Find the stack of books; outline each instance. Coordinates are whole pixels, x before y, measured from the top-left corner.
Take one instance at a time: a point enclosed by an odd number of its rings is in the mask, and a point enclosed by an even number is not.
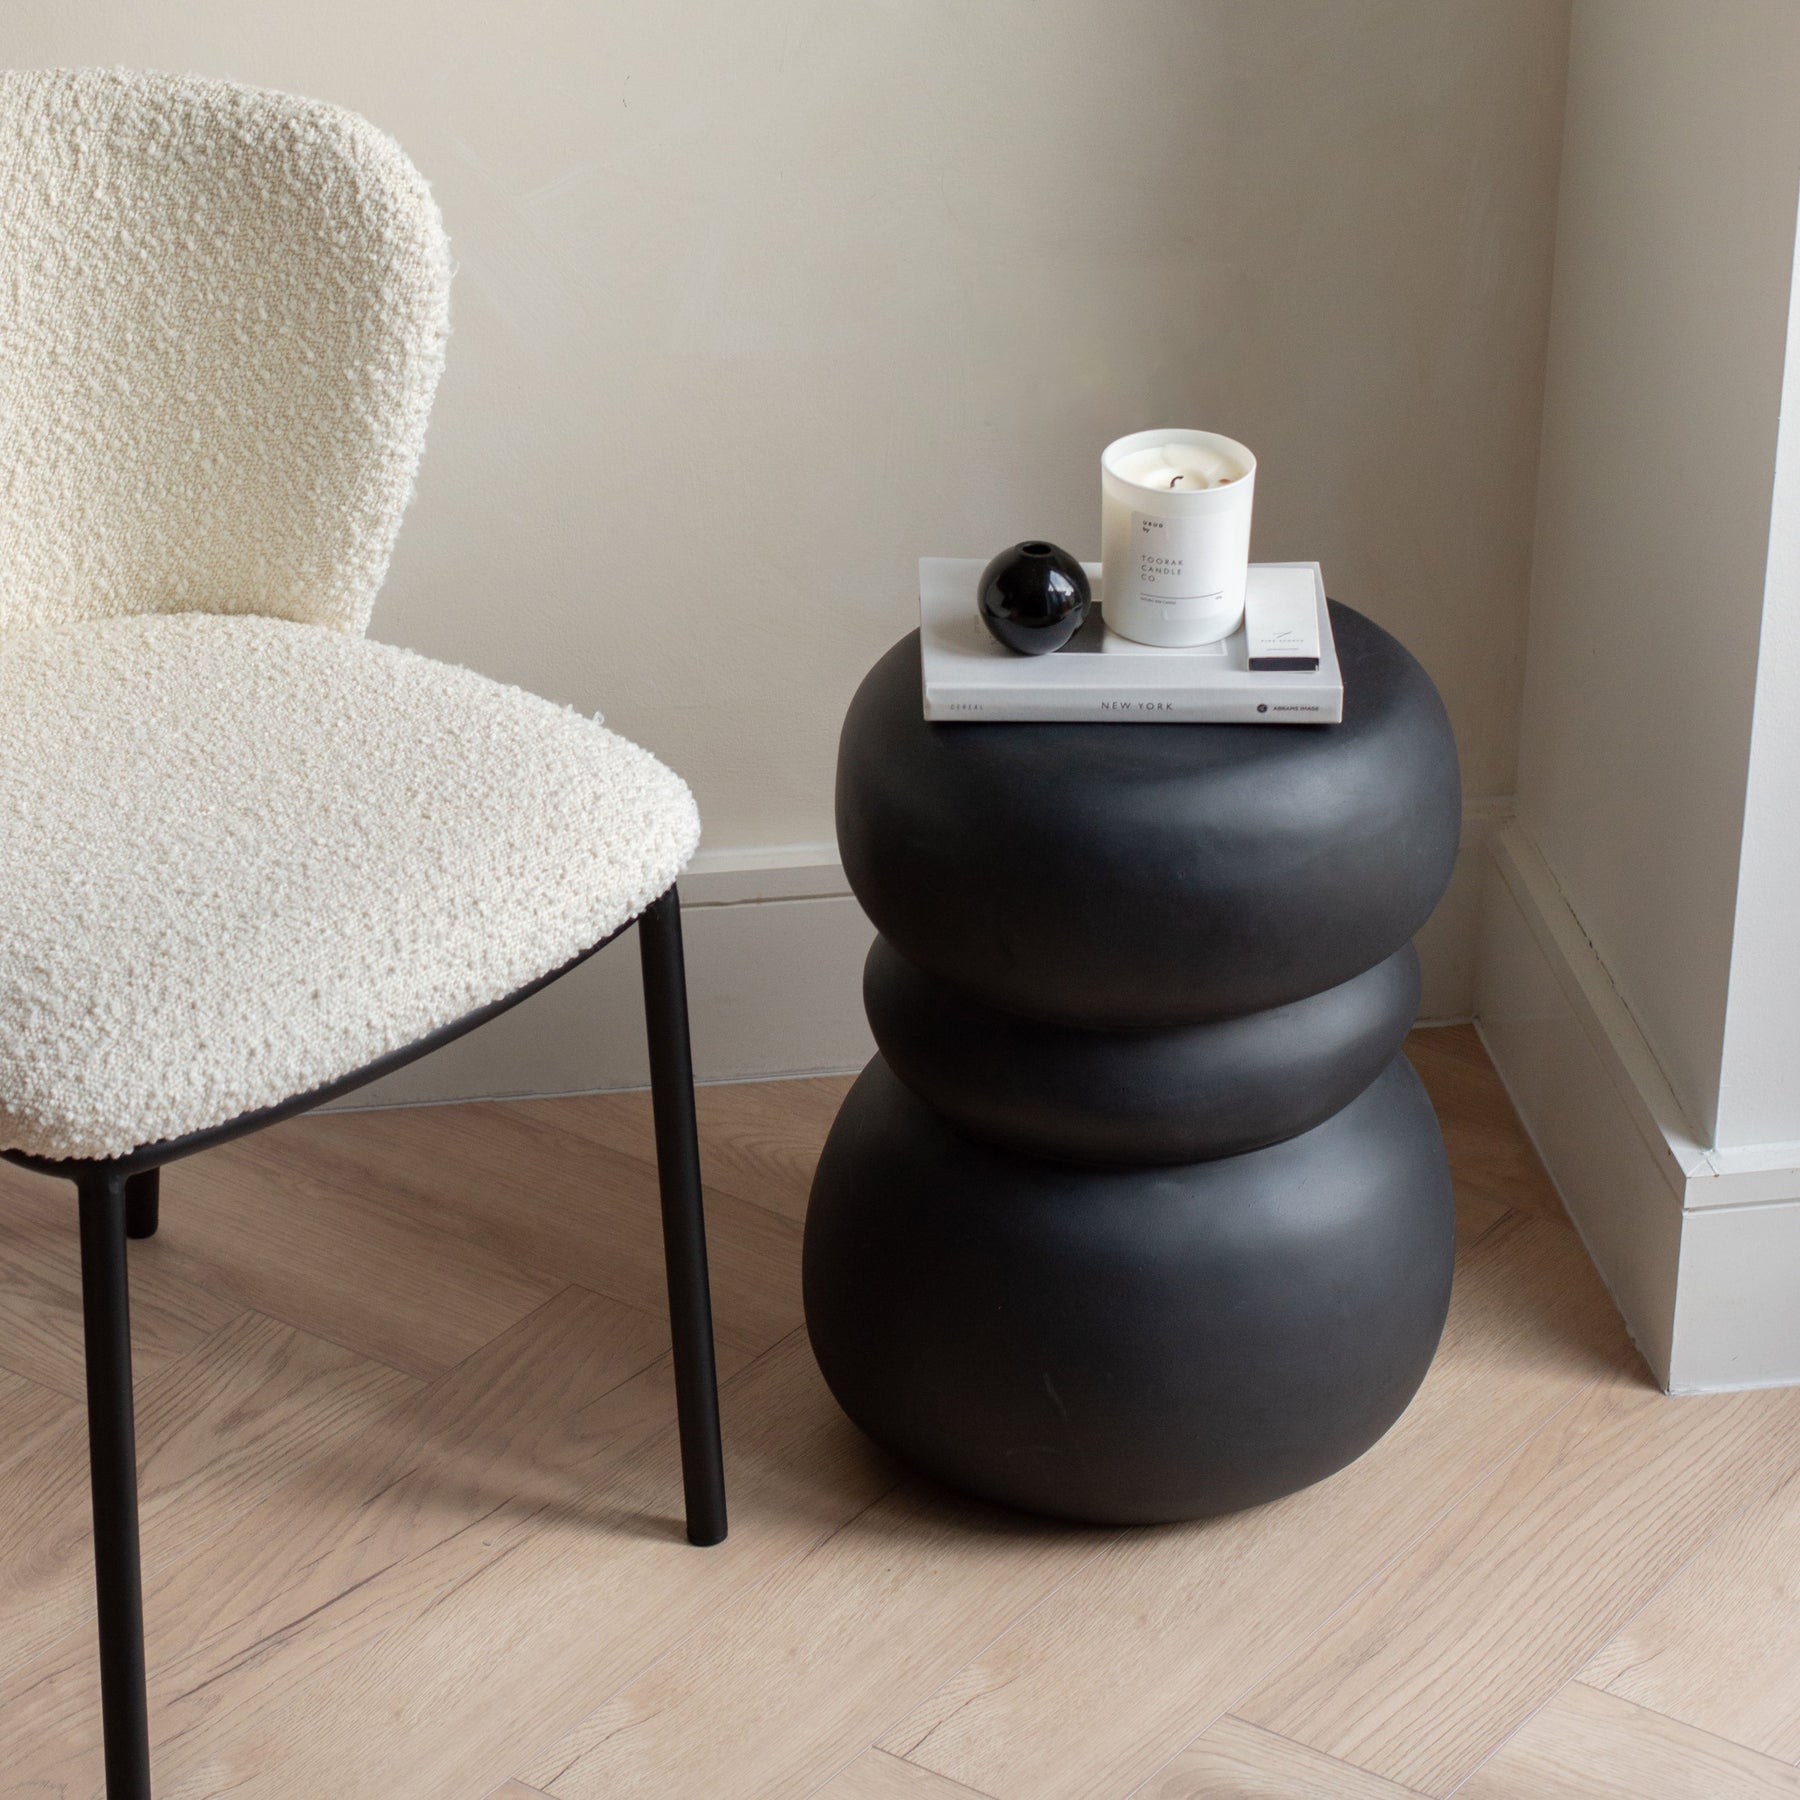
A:
[[[1189,650],[1144,647],[1107,630],[1099,604],[1063,651],[1027,657],[1005,649],[990,636],[978,614],[976,597],[983,561],[924,557],[919,564],[924,711],[927,721],[1194,722],[1322,725],[1342,721],[1343,690],[1320,567],[1314,562],[1251,564],[1244,626],[1224,641]],[[1285,645],[1284,621],[1304,618],[1308,600],[1316,613],[1317,641]],[[1097,592],[1100,588],[1100,565],[1084,565]]]

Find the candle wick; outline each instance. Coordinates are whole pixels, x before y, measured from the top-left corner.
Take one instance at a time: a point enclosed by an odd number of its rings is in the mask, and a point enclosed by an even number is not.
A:
[[[1172,477],[1169,483],[1169,489],[1172,490],[1177,487],[1181,479],[1180,473]]]

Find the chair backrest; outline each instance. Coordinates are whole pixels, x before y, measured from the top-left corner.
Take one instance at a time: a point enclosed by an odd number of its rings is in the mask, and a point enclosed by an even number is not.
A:
[[[425,183],[395,143],[355,115],[325,104],[214,80],[118,71],[0,71],[0,633],[131,613],[197,611],[262,614],[361,632],[383,577],[416,470],[447,334],[449,258],[439,215]]]

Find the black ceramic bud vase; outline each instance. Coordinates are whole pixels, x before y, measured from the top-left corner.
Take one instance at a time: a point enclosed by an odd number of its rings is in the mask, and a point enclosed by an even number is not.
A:
[[[1091,605],[1090,583],[1079,561],[1061,548],[1040,539],[1017,544],[995,556],[982,573],[977,593],[981,618],[994,638],[1009,649],[1029,656],[1061,650],[1086,621]]]

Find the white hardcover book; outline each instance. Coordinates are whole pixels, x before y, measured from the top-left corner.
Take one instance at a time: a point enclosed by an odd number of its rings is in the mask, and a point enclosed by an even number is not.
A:
[[[1119,637],[1094,616],[1066,649],[1033,657],[1009,651],[993,639],[978,615],[976,597],[983,561],[926,557],[920,560],[921,653],[925,718],[930,721],[1175,722],[1326,724],[1342,720],[1343,690],[1319,563],[1252,564],[1245,607],[1253,630],[1259,607],[1288,615],[1303,595],[1310,597],[1317,623],[1317,669],[1251,670],[1244,628],[1220,643],[1189,649],[1149,648]],[[1097,592],[1100,586],[1100,566],[1084,564]]]

